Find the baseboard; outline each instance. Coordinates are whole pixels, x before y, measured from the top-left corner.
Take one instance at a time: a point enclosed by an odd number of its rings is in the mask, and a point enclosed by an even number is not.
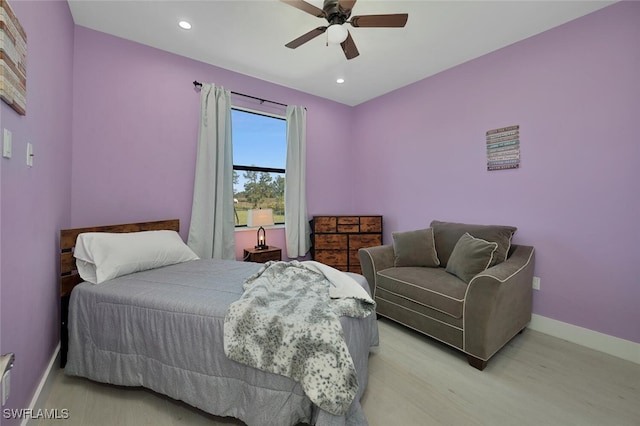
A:
[[[534,314],[528,328],[556,337],[602,352],[639,364],[640,364],[640,344],[627,340],[608,335],[584,328],[545,317]]]
[[[58,357],[61,347],[59,342],[56,347],[48,365],[33,396],[28,408],[34,412],[43,407],[49,394],[49,392],[52,382],[49,378],[53,367],[58,364]],[[26,418],[21,422],[21,426],[27,426],[29,422],[30,418]]]

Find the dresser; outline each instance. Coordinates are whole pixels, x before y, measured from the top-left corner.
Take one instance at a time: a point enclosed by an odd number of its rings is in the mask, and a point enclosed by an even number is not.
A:
[[[361,269],[358,254],[359,248],[377,246],[382,244],[382,216],[326,215],[322,216],[314,216],[311,222],[312,236],[312,259],[343,271],[361,273]]]

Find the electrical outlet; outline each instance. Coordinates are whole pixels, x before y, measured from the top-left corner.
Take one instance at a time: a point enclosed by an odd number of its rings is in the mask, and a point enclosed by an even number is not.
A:
[[[534,276],[532,282],[532,288],[535,290],[540,290],[540,277],[538,277]]]

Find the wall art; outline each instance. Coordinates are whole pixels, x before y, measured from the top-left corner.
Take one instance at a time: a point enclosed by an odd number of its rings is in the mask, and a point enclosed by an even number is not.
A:
[[[519,125],[515,125],[507,127],[490,130],[486,132],[487,166],[488,171],[519,168],[520,162],[520,152]]]
[[[6,0],[0,0],[0,98],[15,110],[19,115],[26,115],[26,58],[27,38],[24,30]]]

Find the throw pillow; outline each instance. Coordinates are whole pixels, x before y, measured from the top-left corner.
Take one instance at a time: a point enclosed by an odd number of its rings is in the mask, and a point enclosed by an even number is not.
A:
[[[395,267],[410,266],[437,267],[440,263],[435,248],[435,242],[432,228],[430,228],[412,231],[392,233],[395,262]]]
[[[517,227],[496,225],[481,225],[450,222],[443,222],[435,220],[431,222],[430,227],[434,230],[435,246],[442,266],[446,267],[453,249],[460,237],[466,232],[475,237],[491,242],[497,242],[498,248],[494,256],[491,267],[502,262],[507,258],[511,245],[512,238],[517,230]]]
[[[457,242],[452,252],[447,265],[446,271],[456,276],[467,283],[477,274],[487,269],[492,263],[498,247],[497,243],[473,237],[469,233],[465,233]]]

